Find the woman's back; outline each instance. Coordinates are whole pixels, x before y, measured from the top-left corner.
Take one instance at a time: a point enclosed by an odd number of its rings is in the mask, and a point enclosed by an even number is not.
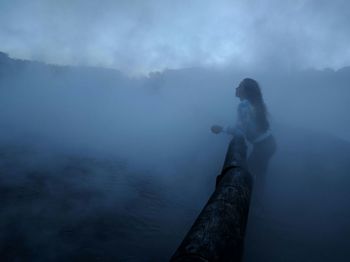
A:
[[[248,141],[252,143],[260,141],[262,139],[270,133],[269,129],[265,129],[265,130],[259,126],[259,121],[257,111],[254,107],[248,100],[244,99],[245,100],[242,100],[238,106],[238,115],[236,127],[236,132],[238,132],[244,135]]]

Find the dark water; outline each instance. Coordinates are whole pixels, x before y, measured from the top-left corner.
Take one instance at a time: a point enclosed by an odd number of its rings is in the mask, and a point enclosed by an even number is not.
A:
[[[226,148],[226,143],[216,147],[206,147],[206,159],[180,164],[177,170],[166,169],[155,170],[134,169],[130,163],[119,158],[98,158],[73,155],[52,154],[25,146],[2,145],[0,149],[0,194],[2,202],[0,209],[0,261],[167,261],[186,233],[213,190],[215,178],[220,169]],[[271,163],[267,185],[266,208],[264,215],[251,211],[246,240],[245,261],[347,261],[349,256],[350,222],[350,177],[350,146],[347,142],[324,135],[318,135],[308,131],[280,128],[277,132],[278,151]]]
[[[26,147],[2,146],[0,158],[1,177],[0,192],[2,203],[0,210],[0,261],[167,261],[199,211],[208,194],[201,187],[212,184],[207,182],[207,177],[201,180],[202,184],[195,188],[195,179],[186,179],[178,175],[177,181],[161,181],[160,174],[145,170],[133,170],[126,162],[115,159],[99,159],[88,157],[57,155],[48,155]]]

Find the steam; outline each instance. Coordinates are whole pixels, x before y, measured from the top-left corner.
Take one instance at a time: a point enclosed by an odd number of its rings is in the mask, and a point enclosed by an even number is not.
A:
[[[284,1],[270,0],[263,3],[255,0],[243,1],[232,1],[222,0],[204,4],[202,1],[135,1],[88,1],[47,1],[37,0],[29,2],[18,0],[14,1],[2,1],[0,10],[0,35],[1,39],[0,50],[7,52],[13,57],[40,61],[56,64],[92,65],[114,68],[133,75],[146,74],[153,71],[162,71],[168,68],[173,69],[188,67],[209,66],[221,67],[229,65],[250,69],[282,67],[286,69],[323,68],[328,67],[338,69],[350,63],[349,36],[348,32],[349,22],[349,2],[340,0],[332,1]]]

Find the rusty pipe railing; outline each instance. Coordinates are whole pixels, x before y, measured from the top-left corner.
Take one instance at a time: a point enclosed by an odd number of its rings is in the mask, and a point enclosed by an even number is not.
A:
[[[246,169],[246,163],[247,147],[244,138],[240,136],[236,136],[230,142],[221,174],[217,177],[216,188],[214,192],[200,214],[181,244],[171,259],[171,262],[226,262],[241,261],[242,256],[245,231],[248,215],[252,186],[252,180],[250,175]]]

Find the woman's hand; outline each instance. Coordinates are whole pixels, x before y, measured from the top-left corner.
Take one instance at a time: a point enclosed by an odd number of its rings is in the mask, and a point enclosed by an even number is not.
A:
[[[223,131],[223,127],[218,125],[214,125],[211,127],[211,131],[215,134],[218,134],[222,132]]]

